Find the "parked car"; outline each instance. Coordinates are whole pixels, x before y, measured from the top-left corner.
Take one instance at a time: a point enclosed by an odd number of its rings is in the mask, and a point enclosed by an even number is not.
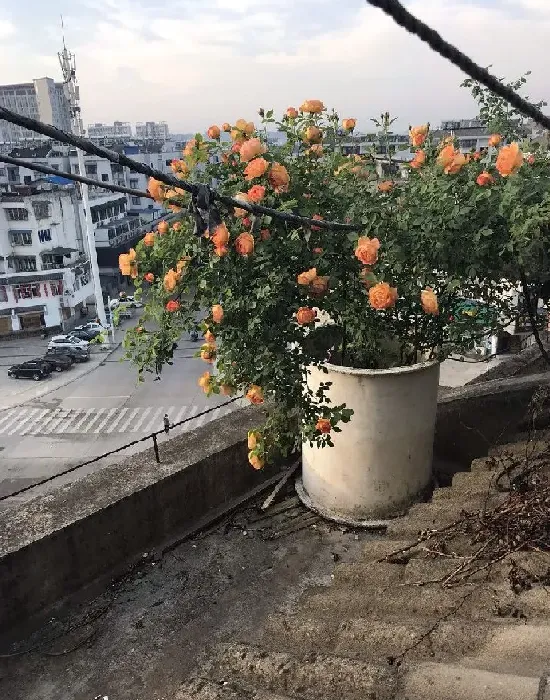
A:
[[[65,334],[66,335],[62,335],[54,336],[51,340],[48,346],[48,349],[55,347],[69,348],[77,346],[85,348],[88,348],[89,344],[89,340],[83,340],[73,336]]]
[[[108,330],[108,327],[103,326],[101,323],[95,322],[89,322],[85,324],[75,327],[74,330],[79,331],[81,330],[86,331],[96,331],[99,333],[101,333]]]
[[[38,381],[51,375],[51,371],[47,365],[47,364],[38,359],[13,366],[8,370],[8,376],[15,378],[32,378],[33,380]]]
[[[46,365],[50,368],[50,371],[54,371],[59,372],[69,369],[73,364],[73,360],[66,355],[51,355],[40,358],[36,358],[33,362],[40,362]]]
[[[132,296],[128,295],[117,299],[111,299],[110,304],[111,311],[119,306],[129,308],[143,308],[143,303],[137,300]]]
[[[69,334],[69,336],[90,342],[92,340],[103,332],[100,330],[81,330],[73,329]]]
[[[89,360],[90,356],[89,348],[76,345],[70,346],[56,346],[49,348],[45,354],[45,360],[50,357],[63,356],[67,357],[74,362],[85,362]]]

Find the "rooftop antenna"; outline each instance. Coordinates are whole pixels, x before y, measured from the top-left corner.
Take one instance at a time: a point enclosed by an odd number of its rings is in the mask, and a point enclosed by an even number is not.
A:
[[[65,42],[63,18],[61,15],[61,23],[63,39],[63,50],[58,54],[63,76],[64,93],[69,103],[70,108],[72,131],[78,136],[84,136],[84,130],[81,115],[79,87],[77,83],[75,57],[67,48]],[[106,318],[101,287],[95,242],[95,237],[89,200],[88,184],[80,183],[85,220],[85,225],[88,253],[90,261],[96,308],[96,315],[103,326],[107,326]],[[84,155],[82,150],[76,149],[79,171],[81,175],[85,175]]]

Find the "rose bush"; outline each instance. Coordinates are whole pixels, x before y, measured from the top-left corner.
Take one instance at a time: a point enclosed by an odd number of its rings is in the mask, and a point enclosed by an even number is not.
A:
[[[244,205],[257,203],[284,212],[296,212],[320,222],[354,222],[356,228],[293,225],[274,216],[252,213],[240,207],[189,214],[189,202],[184,192],[151,180],[149,190],[158,201],[170,200],[169,207],[182,215],[121,257],[121,271],[134,279],[137,295],[147,286],[146,303],[138,331],[129,331],[125,341],[128,354],[143,371],[159,372],[171,359],[180,334],[202,328],[206,341],[197,355],[213,367],[198,379],[206,394],[242,392],[251,403],[266,407],[266,424],[249,439],[250,463],[257,469],[278,453],[297,449],[303,439],[331,446],[330,434],[353,413],[348,407],[329,403],[327,382],[314,393],[305,387],[306,368],[330,362],[360,368],[388,368],[440,356],[449,348],[472,345],[479,336],[507,320],[506,289],[514,287],[522,271],[544,268],[550,217],[550,170],[545,155],[526,161],[521,144],[498,144],[484,153],[461,154],[452,139],[436,145],[426,125],[411,128],[412,161],[400,171],[389,155],[382,163],[375,152],[346,155],[345,145],[357,122],[351,118],[342,121],[319,100],[306,100],[299,109],[288,108],[279,122],[267,111],[261,129],[241,118],[235,125],[210,126],[206,140],[199,134],[187,144],[174,172],[187,174],[191,182],[212,184]],[[464,297],[484,305],[483,324],[471,314],[461,315],[459,306]],[[266,128],[276,128],[286,136],[281,146],[269,142]]]

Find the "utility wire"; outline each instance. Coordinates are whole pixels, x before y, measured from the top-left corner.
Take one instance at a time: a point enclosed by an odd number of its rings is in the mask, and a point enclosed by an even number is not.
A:
[[[431,49],[454,64],[470,77],[482,84],[495,94],[503,98],[524,115],[530,118],[538,124],[550,130],[550,118],[540,111],[537,107],[526,100],[500,81],[486,69],[481,67],[457,48],[443,39],[440,34],[413,15],[397,0],[366,0],[367,3],[380,9],[392,18],[396,23],[404,28],[410,33],[415,35],[429,45]]]

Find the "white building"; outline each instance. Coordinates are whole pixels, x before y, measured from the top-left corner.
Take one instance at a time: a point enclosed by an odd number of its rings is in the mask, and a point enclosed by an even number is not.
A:
[[[88,298],[93,294],[89,260],[85,254],[79,203],[75,186],[60,187],[45,183],[41,186],[20,187],[18,192],[0,194],[0,335],[21,331],[35,330],[44,325],[49,328],[64,328],[73,324],[79,318]]]
[[[94,141],[113,140],[119,139],[124,140],[132,138],[132,128],[129,122],[116,121],[112,124],[95,123],[88,126],[88,138]]]
[[[164,121],[160,122],[148,122],[143,123],[139,122],[136,125],[136,139],[141,140],[163,141],[167,141],[170,137],[168,124]]]
[[[34,80],[30,83],[25,83],[0,86],[0,105],[10,110],[57,127],[65,131],[72,131],[71,124],[70,106],[65,94],[63,83],[57,83],[51,78],[46,77]],[[15,145],[23,142],[38,143],[47,139],[36,133],[0,119],[0,144],[4,145],[8,144]]]

